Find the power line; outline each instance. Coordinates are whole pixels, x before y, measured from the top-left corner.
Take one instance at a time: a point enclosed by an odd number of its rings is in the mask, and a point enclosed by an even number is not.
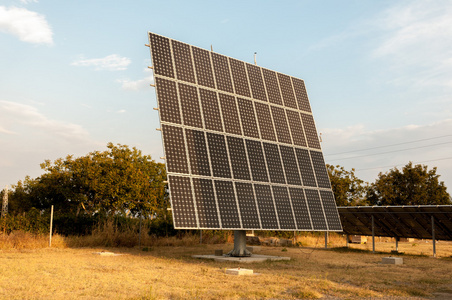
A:
[[[383,148],[390,147],[407,144],[430,140],[437,139],[441,138],[448,137],[452,136],[452,135],[442,135],[444,136],[440,136],[431,138],[422,139],[411,141],[400,143],[374,147],[357,150],[348,151],[344,152],[329,154],[325,154],[325,156],[330,156],[344,154],[350,153],[359,152],[370,150]]]
[[[372,154],[362,155],[344,158],[333,159],[333,161],[344,160],[366,157],[371,156],[387,154],[392,153],[418,149],[436,146],[441,145],[448,144],[452,143],[452,142],[443,142],[445,143],[441,143],[423,146],[402,149],[384,152],[376,153]]]
[[[403,166],[406,164],[400,164],[396,165],[394,165],[384,166],[371,168],[359,169],[354,170],[356,171],[361,171],[377,169],[384,168],[390,168],[394,167]],[[421,161],[419,162],[415,162],[412,164],[417,164],[429,162],[445,160],[452,159],[452,157],[447,157],[445,158],[437,159]]]

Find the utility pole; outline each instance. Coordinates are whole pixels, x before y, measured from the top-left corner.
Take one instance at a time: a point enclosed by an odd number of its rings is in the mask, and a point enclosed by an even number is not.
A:
[[[1,216],[2,218],[6,217],[6,216],[8,212],[8,186],[6,186],[4,190],[3,201]]]

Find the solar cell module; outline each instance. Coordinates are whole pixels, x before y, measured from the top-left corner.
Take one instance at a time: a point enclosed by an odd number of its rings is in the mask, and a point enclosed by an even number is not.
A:
[[[334,199],[318,137],[304,81],[299,79],[149,32],[149,41],[168,177],[171,204],[175,228],[182,229],[269,230],[314,231],[343,231]]]

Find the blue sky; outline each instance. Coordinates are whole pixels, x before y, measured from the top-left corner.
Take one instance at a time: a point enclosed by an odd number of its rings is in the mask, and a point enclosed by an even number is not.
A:
[[[70,154],[80,156],[95,150],[105,150],[108,142],[119,143],[138,148],[158,161],[162,154],[158,115],[152,108],[156,106],[155,91],[148,85],[154,81],[147,67],[150,63],[149,49],[145,45],[149,31],[207,49],[242,60],[253,63],[253,54],[257,51],[257,63],[261,66],[304,79],[306,84],[318,129],[322,134],[322,145],[327,163],[356,169],[356,176],[373,183],[378,174],[396,166],[401,167],[410,161],[438,168],[438,173],[449,188],[452,183],[452,1],[131,1],[55,1],[12,0],[0,2],[0,188],[15,183],[28,175],[34,178],[43,173],[38,165],[48,159],[53,160]]]

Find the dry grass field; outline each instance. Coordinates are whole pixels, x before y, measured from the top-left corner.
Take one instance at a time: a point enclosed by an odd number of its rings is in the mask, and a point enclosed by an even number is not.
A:
[[[439,258],[430,258],[431,244],[423,243],[399,243],[399,250],[405,252],[403,265],[381,265],[381,258],[390,255],[386,253],[372,253],[365,249],[372,245],[354,245],[348,249],[344,247],[325,250],[323,237],[304,237],[299,240],[303,247],[262,247],[260,253],[292,257],[291,261],[257,263],[244,265],[201,260],[192,258],[193,254],[211,254],[216,249],[231,250],[232,244],[203,245],[196,244],[197,237],[190,237],[180,240],[170,239],[142,249],[136,248],[70,248],[64,238],[55,236],[52,248],[43,248],[47,239],[31,239],[15,248],[0,247],[0,299],[263,299],[294,299],[317,298],[340,299],[381,298],[401,299],[433,297],[443,299],[452,299],[452,244],[444,242],[438,244]],[[247,276],[225,275],[225,269],[237,267],[253,269],[259,275]],[[330,240],[331,245],[344,246],[346,241],[334,235]],[[377,251],[388,249],[395,244],[389,242],[377,242]],[[103,256],[95,253],[109,251],[121,255],[113,256]]]

